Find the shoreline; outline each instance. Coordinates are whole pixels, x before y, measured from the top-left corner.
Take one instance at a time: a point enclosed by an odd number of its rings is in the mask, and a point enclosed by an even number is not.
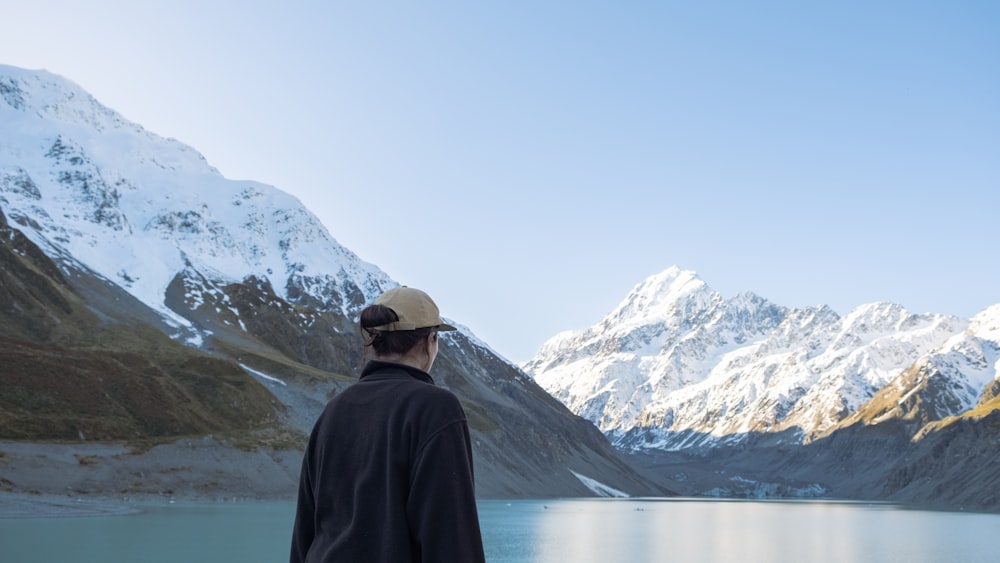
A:
[[[217,504],[281,502],[295,502],[295,497],[279,496],[226,496],[184,495],[172,496],[144,493],[119,497],[104,494],[62,495],[51,493],[32,493],[4,491],[0,490],[0,521],[8,519],[82,518],[127,516],[138,514],[156,507],[194,503]],[[758,499],[703,497],[635,497],[622,499],[591,497],[574,498],[528,499],[502,499],[484,498],[479,500],[488,502],[594,500],[624,501],[705,502],[755,502],[838,503],[875,506],[887,509],[966,514],[980,514],[999,515],[995,512],[929,505],[917,505],[894,502],[850,499],[798,499],[778,498]]]
[[[100,499],[66,495],[20,493],[2,491],[0,495],[0,519],[59,518],[98,517],[123,516],[142,512],[140,508],[128,504],[132,499],[117,501],[107,498]]]
[[[0,491],[0,520],[10,519],[58,518],[114,517],[138,514],[155,507],[189,503],[219,504],[269,502],[293,502],[295,497],[277,496],[273,497],[255,496],[218,496],[188,495],[166,496],[159,494],[139,494],[116,497],[111,495],[93,494],[62,495],[51,493],[33,493]]]

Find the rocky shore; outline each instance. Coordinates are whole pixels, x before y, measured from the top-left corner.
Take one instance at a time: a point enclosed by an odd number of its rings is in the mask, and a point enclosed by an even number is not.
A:
[[[102,443],[44,444],[0,441],[0,517],[95,516],[125,514],[137,510],[129,503],[159,500],[242,500],[293,499],[296,489],[302,452],[258,449],[249,451],[231,447],[212,437],[200,437],[156,446],[144,451],[137,451],[123,445]]]

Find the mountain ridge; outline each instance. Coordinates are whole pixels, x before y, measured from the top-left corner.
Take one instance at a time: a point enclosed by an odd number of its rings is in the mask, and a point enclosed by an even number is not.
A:
[[[3,407],[11,424],[0,427],[0,452],[5,489],[147,494],[246,496],[294,493],[305,434],[328,399],[355,380],[362,354],[354,317],[381,292],[400,284],[335,241],[325,226],[294,197],[266,184],[226,179],[192,148],[149,132],[105,107],[76,85],[53,74],[0,66],[0,123],[9,134],[0,141],[0,210],[7,219],[9,237],[28,253],[46,258],[47,274],[30,267],[3,281],[6,287],[54,288],[72,304],[72,322],[63,319],[55,302],[39,305],[30,319],[58,319],[47,332],[16,330],[9,336],[18,348],[58,358],[85,355],[113,362],[120,393],[103,392],[101,371],[83,362],[74,378],[61,378],[57,365],[50,362],[35,370],[13,362],[0,369],[0,384],[23,386],[24,405]],[[597,430],[565,409],[519,370],[464,329],[444,336],[433,374],[436,382],[456,393],[468,413],[476,460],[477,492],[486,497],[587,496],[602,494],[577,475],[632,494],[665,494],[669,492],[632,469]],[[154,390],[166,412],[200,402],[242,405],[241,393],[251,389],[262,414],[235,417],[233,427],[134,424],[117,419],[121,406],[143,421],[156,414],[155,404],[141,399]],[[92,400],[56,413],[68,428],[88,422],[103,431],[55,432],[33,425],[31,412],[47,395],[64,405],[79,384]],[[147,342],[156,342],[176,360],[176,386],[134,355]],[[20,291],[9,300],[9,311],[26,310],[32,294]],[[63,470],[56,472],[39,468],[39,455]],[[132,454],[94,443],[124,443]],[[87,463],[60,465],[86,452]],[[211,421],[212,408],[191,416]],[[206,375],[188,366],[213,365]],[[58,340],[58,327],[76,327]]]
[[[591,328],[559,334],[544,344],[535,358],[521,366],[572,410],[596,423],[619,447],[664,449],[689,447],[692,432],[710,442],[710,435],[727,442],[743,432],[796,430],[802,443],[830,431],[920,358],[950,345],[950,353],[938,353],[936,363],[957,355],[963,358],[962,341],[970,351],[976,346],[964,336],[972,321],[944,315],[910,313],[898,304],[879,302],[861,305],[842,317],[826,306],[788,309],[747,291],[725,300],[693,273],[674,266],[637,284],[618,306]],[[977,396],[995,375],[995,363],[981,362],[983,372],[975,384]],[[980,323],[990,323],[989,308],[980,314]],[[957,403],[943,414],[959,414]],[[971,408],[967,397],[962,408]]]

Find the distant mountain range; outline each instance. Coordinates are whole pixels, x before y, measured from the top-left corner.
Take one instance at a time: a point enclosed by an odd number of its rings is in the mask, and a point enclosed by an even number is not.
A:
[[[781,433],[783,439],[800,444],[828,434],[857,412],[868,412],[872,398],[892,393],[906,413],[891,409],[878,416],[911,415],[930,421],[960,415],[978,406],[988,385],[996,380],[1000,332],[1000,303],[985,310],[971,320],[932,314],[912,314],[899,305],[881,302],[859,306],[843,317],[824,306],[791,310],[748,292],[726,300],[692,272],[673,267],[642,282],[609,314],[591,329],[550,338],[533,360],[523,366],[541,385],[577,413],[595,423],[621,447],[636,449],[676,449],[738,442],[751,433]]]
[[[194,149],[147,131],[107,108],[75,84],[50,73],[0,66],[0,282],[0,441],[0,490],[157,493],[254,496],[253,481],[276,495],[294,491],[303,439],[327,399],[355,379],[362,353],[355,326],[358,311],[396,281],[336,242],[319,220],[291,196],[266,184],[225,179]],[[664,494],[664,489],[632,470],[594,427],[571,412],[464,328],[446,337],[433,376],[462,399],[472,426],[479,495],[490,497],[597,495],[609,489],[638,494]],[[63,473],[39,472],[33,459],[71,460]],[[207,463],[222,456],[252,457],[256,465]],[[126,443],[133,455],[91,447],[96,443]],[[251,474],[264,465],[276,476],[277,485]],[[188,442],[211,452],[195,458],[184,454]]]
[[[842,317],[826,306],[789,309],[747,292],[725,300],[693,272],[672,267],[639,283],[614,310],[590,329],[559,334],[545,343],[535,358],[522,366],[538,383],[574,411],[597,425],[618,447],[643,457],[663,460],[667,451],[714,457],[752,451],[727,460],[728,465],[754,468],[774,480],[789,476],[772,470],[807,451],[827,463],[823,468],[799,460],[806,480],[829,481],[831,473],[845,474],[848,468],[828,463],[827,457],[843,448],[864,450],[864,444],[880,442],[883,455],[869,475],[876,484],[900,459],[915,458],[931,444],[951,443],[957,422],[967,425],[972,451],[959,453],[960,458],[986,453],[988,462],[957,463],[950,471],[975,473],[985,466],[993,477],[963,491],[971,506],[998,502],[995,493],[984,500],[980,492],[1000,488],[1000,472],[996,468],[1000,410],[998,366],[1000,359],[1000,304],[989,306],[970,320],[935,314],[914,314],[893,303],[862,304]],[[841,484],[853,496],[870,483]],[[763,453],[773,449],[787,453],[774,460]],[[836,488],[818,486],[806,491],[828,492]],[[886,483],[878,490],[868,495],[885,495]],[[759,464],[769,458],[772,472]],[[751,491],[760,483],[745,479]],[[885,443],[887,432],[896,438]]]

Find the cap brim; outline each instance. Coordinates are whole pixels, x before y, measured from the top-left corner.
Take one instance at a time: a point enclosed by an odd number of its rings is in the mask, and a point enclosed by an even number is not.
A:
[[[436,327],[438,331],[457,331],[458,329],[450,324],[442,323]]]

